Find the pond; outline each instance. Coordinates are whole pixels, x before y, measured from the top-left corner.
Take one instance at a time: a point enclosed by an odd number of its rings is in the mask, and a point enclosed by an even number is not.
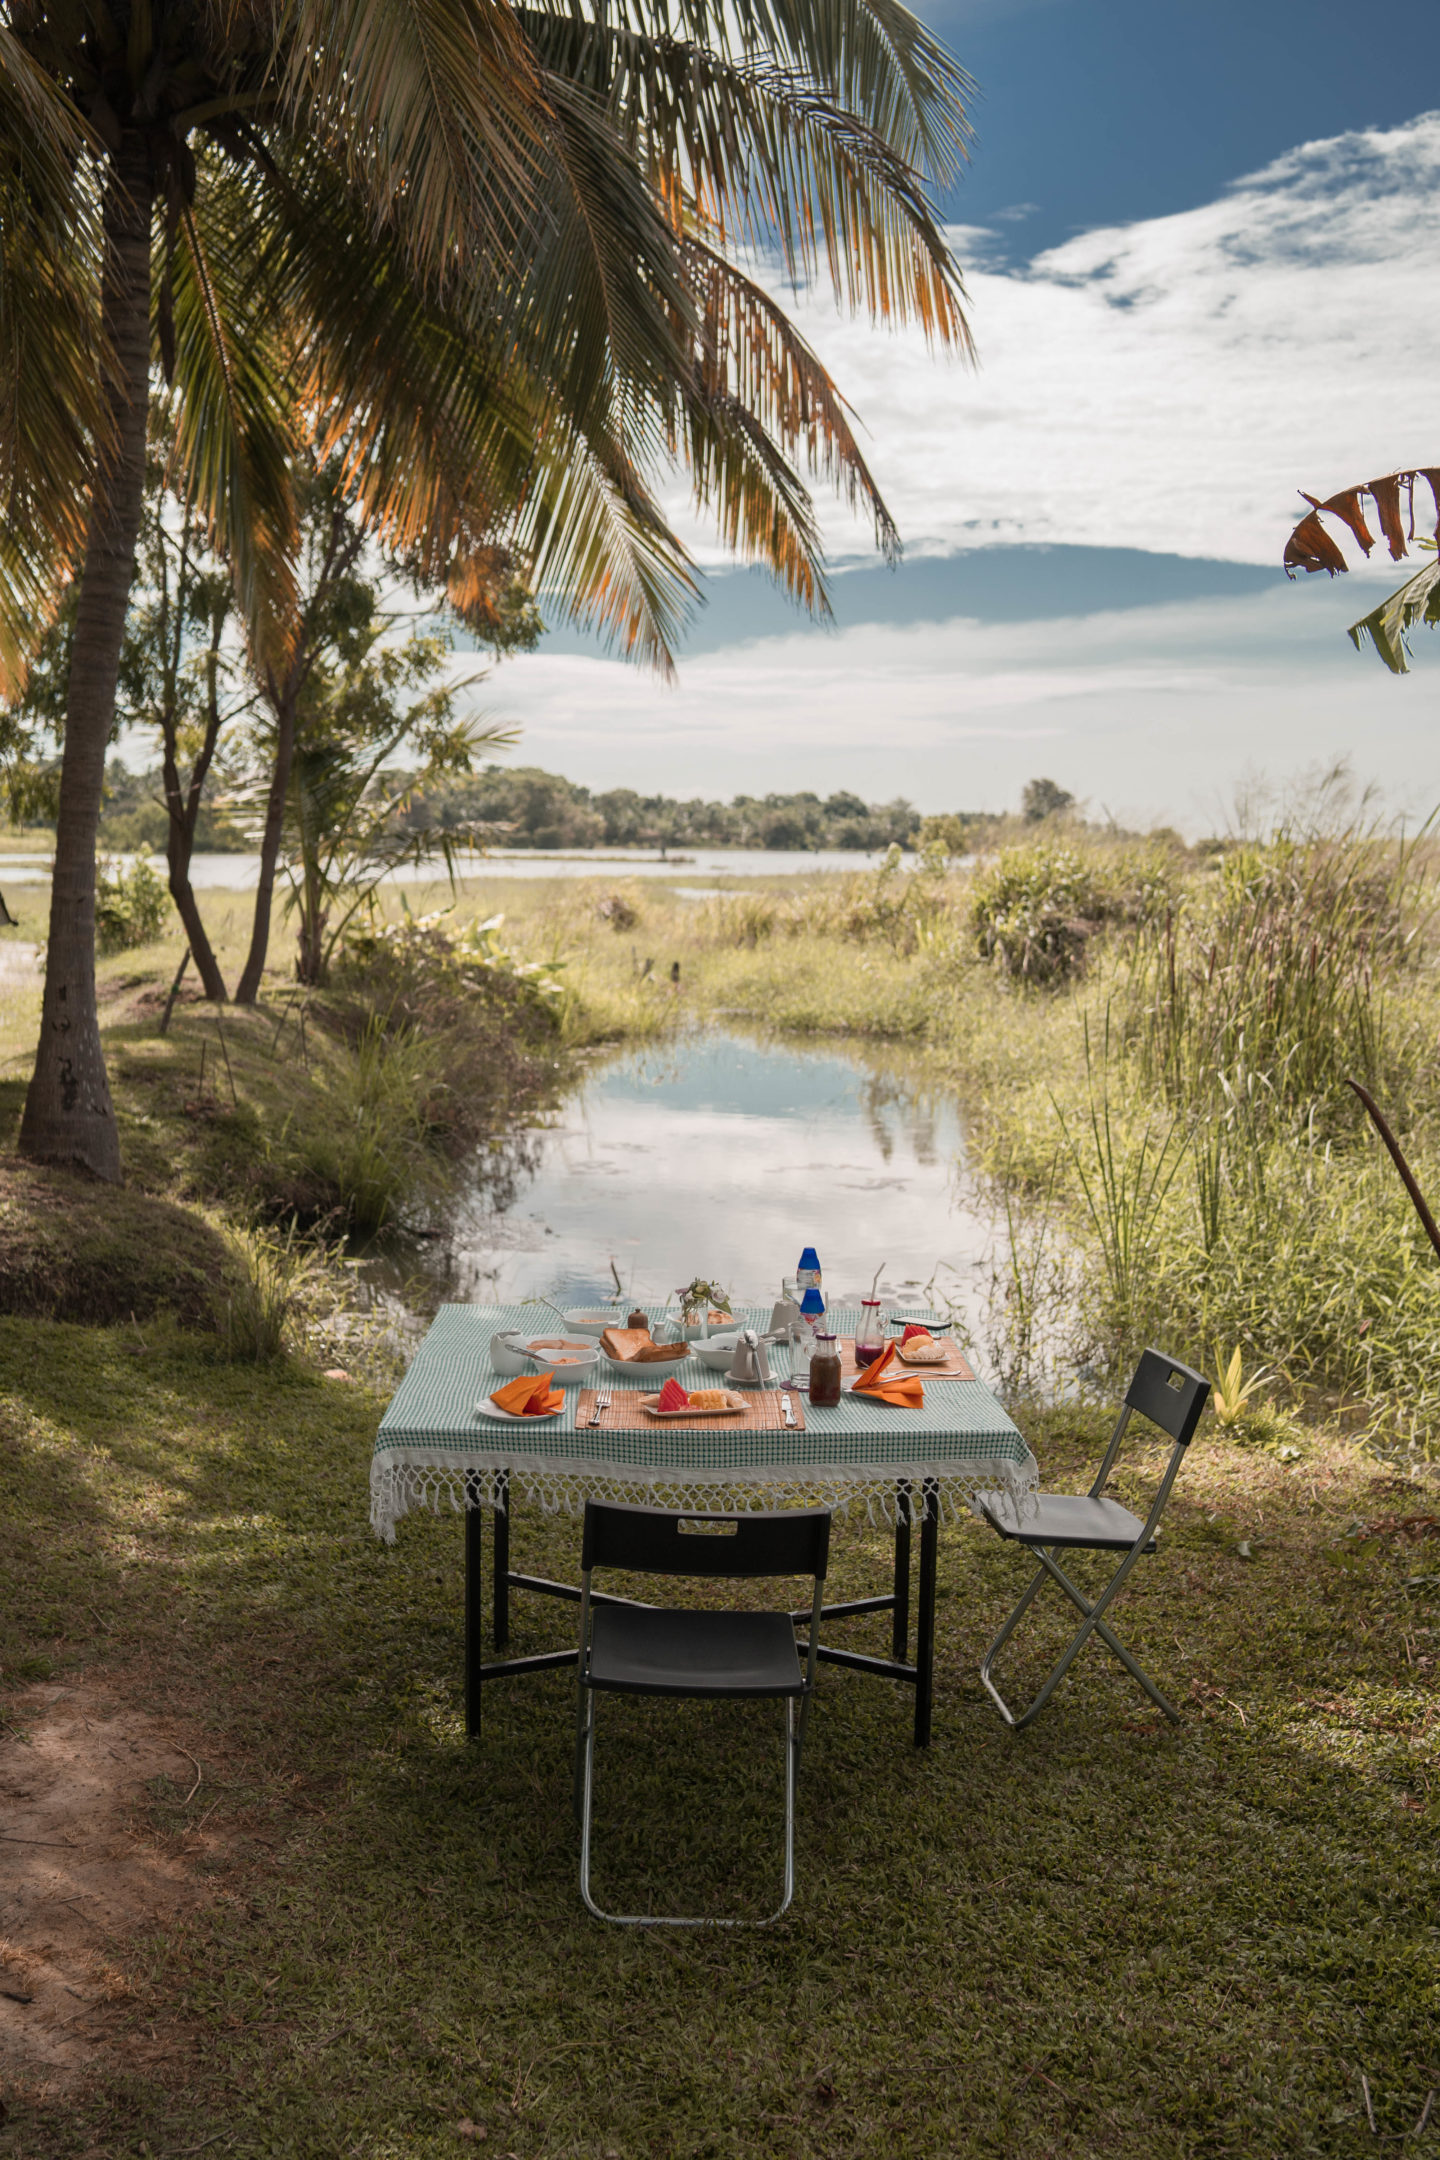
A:
[[[563,1305],[622,1293],[654,1312],[670,1290],[698,1275],[720,1282],[740,1301],[769,1302],[807,1243],[819,1250],[828,1294],[846,1299],[865,1290],[880,1267],[882,1292],[914,1300],[930,1286],[974,1326],[979,1322],[988,1224],[966,1205],[959,1171],[965,1142],[955,1101],[927,1081],[914,1057],[893,1048],[758,1040],[712,1026],[664,1044],[599,1058],[559,1112],[485,1166],[456,1201],[446,1243],[428,1262],[442,1296],[494,1304],[540,1295]],[[399,1287],[399,1258],[394,1253],[370,1278]]]

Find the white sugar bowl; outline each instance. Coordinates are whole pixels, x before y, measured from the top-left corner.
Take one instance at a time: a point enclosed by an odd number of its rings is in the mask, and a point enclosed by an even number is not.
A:
[[[529,1362],[524,1349],[525,1331],[509,1329],[496,1332],[490,1339],[489,1359],[492,1370],[503,1376],[514,1377],[529,1369]]]

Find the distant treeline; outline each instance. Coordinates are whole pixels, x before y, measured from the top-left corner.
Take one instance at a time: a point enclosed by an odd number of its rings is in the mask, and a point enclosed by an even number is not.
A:
[[[413,797],[408,816],[414,826],[447,829],[480,825],[499,827],[487,844],[528,848],[708,846],[786,850],[879,850],[892,845],[915,846],[922,822],[921,813],[904,798],[872,805],[845,790],[822,798],[814,792],[737,797],[728,803],[640,794],[627,788],[596,792],[536,768],[514,768],[491,764],[476,774],[455,778],[444,790]]]
[[[907,850],[937,844],[954,856],[985,845],[986,836],[1009,821],[994,812],[961,812],[925,817],[904,797],[873,805],[851,792],[739,795],[728,803],[640,794],[627,788],[597,792],[535,767],[512,767],[491,763],[474,773],[449,776],[442,786],[414,792],[400,818],[408,829],[458,833],[477,829],[488,847],[550,850],[595,847],[682,848],[688,845],[795,851],[880,851],[896,843]],[[101,842],[111,849],[164,848],[167,830],[160,769],[133,773],[118,758],[107,764]],[[218,804],[202,804],[195,845],[202,851],[244,851],[256,843]],[[1074,799],[1049,780],[1028,783],[1020,816],[1030,824],[1071,812]]]

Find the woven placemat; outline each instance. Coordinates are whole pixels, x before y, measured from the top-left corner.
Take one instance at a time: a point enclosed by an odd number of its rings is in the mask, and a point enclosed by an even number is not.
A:
[[[946,1364],[910,1365],[897,1356],[886,1370],[886,1378],[895,1373],[913,1374],[925,1380],[955,1379],[972,1381],[977,1377],[957,1344],[947,1340],[944,1344],[947,1354]],[[855,1378],[860,1370],[855,1357],[855,1343],[853,1338],[841,1337],[842,1382]]]
[[[654,1430],[665,1427],[677,1432],[805,1429],[804,1399],[797,1388],[788,1390],[793,1427],[788,1429],[780,1406],[780,1391],[743,1391],[745,1407],[740,1413],[696,1412],[693,1416],[681,1418],[650,1417],[640,1406],[636,1389],[615,1389],[608,1407],[601,1412],[594,1430]],[[580,1391],[576,1415],[576,1430],[590,1431],[597,1391],[587,1387]]]

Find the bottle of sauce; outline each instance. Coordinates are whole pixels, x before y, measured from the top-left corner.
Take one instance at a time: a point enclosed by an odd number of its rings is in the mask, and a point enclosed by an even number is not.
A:
[[[626,1323],[627,1330],[642,1330],[648,1333],[650,1325],[648,1315],[637,1308],[631,1312]]]
[[[841,1393],[841,1362],[838,1338],[831,1334],[817,1331],[810,1363],[809,1400],[812,1407],[837,1407]]]

